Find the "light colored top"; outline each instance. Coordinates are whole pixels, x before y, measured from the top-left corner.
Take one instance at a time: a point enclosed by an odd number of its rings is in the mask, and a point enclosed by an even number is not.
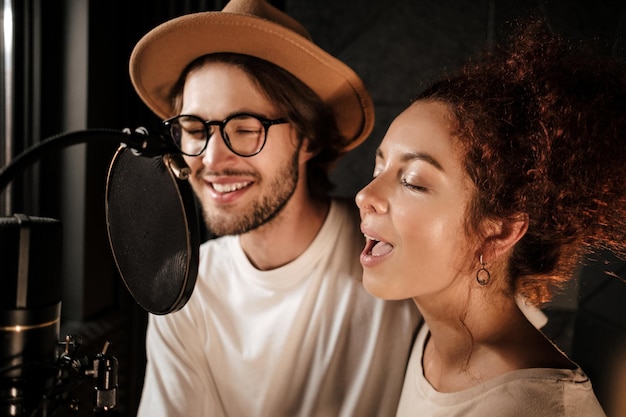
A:
[[[517,370],[487,381],[469,389],[452,393],[443,393],[436,391],[424,376],[422,365],[423,350],[429,333],[428,327],[424,323],[420,330],[410,360],[398,410],[397,417],[449,417],[453,416],[474,417],[582,417],[606,417],[593,392],[591,382],[579,367],[573,370],[565,369],[546,369],[540,368]]]
[[[358,215],[350,202],[333,201],[326,220],[309,248],[293,262],[274,270],[260,271],[252,266],[241,248],[238,237],[230,236],[209,241],[202,245],[198,280],[190,300],[180,311],[164,316],[150,316],[146,343],[148,360],[144,387],[138,417],[181,416],[239,417],[370,416],[390,417],[395,414],[407,363],[419,318],[412,301],[384,301],[376,299],[365,291],[361,283],[362,271],[358,256],[365,243],[358,227]]]

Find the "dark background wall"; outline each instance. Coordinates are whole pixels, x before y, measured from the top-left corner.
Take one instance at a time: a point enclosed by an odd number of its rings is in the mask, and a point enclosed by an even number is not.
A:
[[[556,29],[568,37],[593,42],[598,49],[626,59],[626,7],[621,0],[436,0],[284,0],[271,2],[305,24],[318,44],[350,65],[362,77],[371,94],[376,108],[376,126],[370,138],[341,161],[333,174],[337,195],[353,196],[369,180],[373,166],[373,153],[390,122],[431,79],[446,69],[453,68],[496,41],[509,21],[533,11],[543,16]],[[135,42],[153,26],[178,15],[201,10],[221,10],[226,0],[26,0],[17,3],[17,60],[21,69],[16,80],[19,97],[15,104],[15,152],[54,134],[74,130],[103,127],[117,129],[140,126],[154,127],[159,122],[134,95],[127,73],[128,58]],[[111,350],[120,360],[120,406],[127,416],[135,415],[144,365],[143,336],[147,314],[134,303],[117,275],[106,237],[104,206],[104,187],[107,169],[116,146],[91,144],[47,157],[14,186],[12,211],[61,219],[64,224],[63,301],[63,332],[82,334],[88,353],[100,349],[104,340],[112,340]],[[623,364],[626,341],[626,283],[604,274],[605,263],[596,262],[580,268],[571,287],[546,310],[551,320],[546,332],[588,372],[609,415],[620,416],[613,391],[618,386],[624,391],[624,378],[613,371]],[[625,277],[624,264],[602,253],[619,276]]]

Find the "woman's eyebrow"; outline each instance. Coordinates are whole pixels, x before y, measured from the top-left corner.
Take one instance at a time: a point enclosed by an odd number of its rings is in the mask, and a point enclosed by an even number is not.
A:
[[[430,164],[440,171],[444,171],[443,167],[435,158],[430,155],[426,153],[420,152],[408,152],[402,155],[402,162],[408,162],[414,160],[420,160]]]
[[[426,162],[433,166],[437,169],[443,172],[445,171],[443,167],[435,158],[430,155],[426,153],[420,152],[408,152],[403,154],[402,159],[401,157],[402,162],[409,162],[413,160],[420,160]],[[384,154],[381,148],[377,148],[375,152],[376,158],[384,159]]]

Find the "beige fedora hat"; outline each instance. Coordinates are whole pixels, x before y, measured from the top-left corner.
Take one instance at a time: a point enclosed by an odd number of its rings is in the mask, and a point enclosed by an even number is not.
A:
[[[300,23],[263,0],[232,0],[219,12],[202,12],[185,15],[163,23],[146,34],[136,45],[131,55],[129,67],[131,80],[137,93],[150,109],[164,120],[175,115],[168,98],[172,88],[187,65],[202,55],[220,52],[230,52],[251,55],[269,61],[289,71],[319,95],[333,110],[339,129],[350,142],[345,149],[352,149],[362,142],[371,132],[374,122],[374,108],[370,97],[360,77],[349,67],[314,44],[308,32]]]

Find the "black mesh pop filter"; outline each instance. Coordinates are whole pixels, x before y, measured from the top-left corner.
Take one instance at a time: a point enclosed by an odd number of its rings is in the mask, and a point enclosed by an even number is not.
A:
[[[197,211],[192,189],[187,181],[176,177],[177,167],[171,161],[171,155],[152,157],[137,156],[132,150],[122,146],[113,157],[108,174],[106,197],[106,211],[109,239],[117,267],[125,284],[137,303],[146,310],[155,314],[166,314],[179,310],[188,300],[194,288],[198,270],[200,236]]]

